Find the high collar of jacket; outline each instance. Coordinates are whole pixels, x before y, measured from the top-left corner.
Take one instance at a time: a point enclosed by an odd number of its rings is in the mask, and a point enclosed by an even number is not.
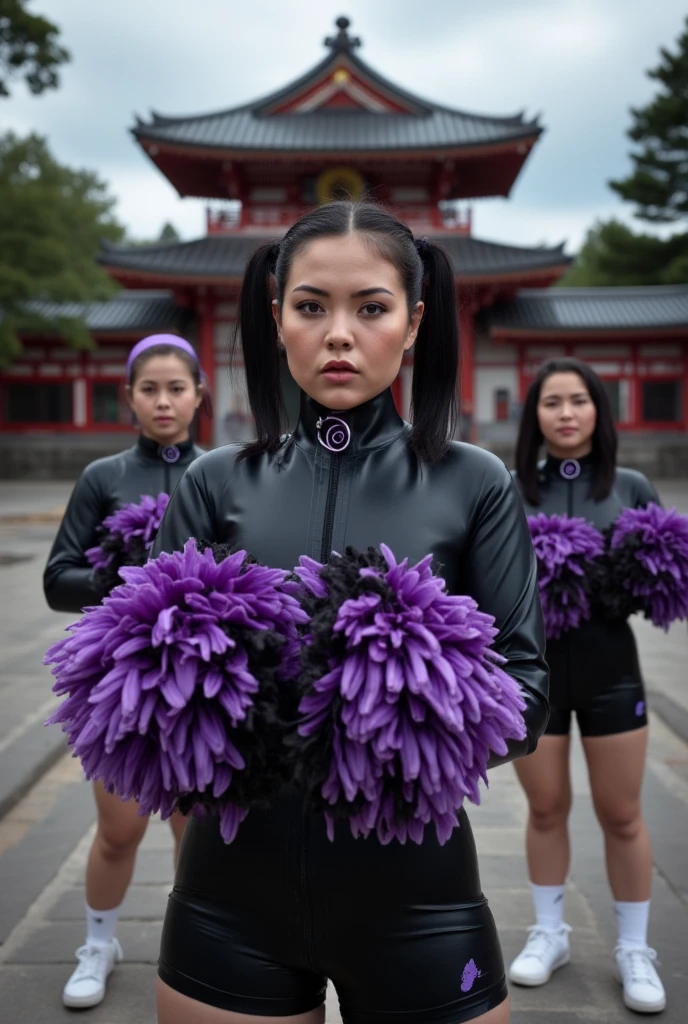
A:
[[[162,452],[171,448],[177,448],[179,452],[179,460],[184,460],[191,452],[194,447],[194,442],[190,438],[175,445],[164,446],[155,441],[140,434],[137,441],[137,448],[139,452],[144,458],[154,460],[162,459]]]
[[[567,480],[565,475],[561,473],[561,468],[564,463],[573,462],[577,462],[581,468],[581,472],[579,476],[572,479],[588,478],[592,472],[594,464],[594,455],[590,453],[578,459],[560,459],[548,453],[545,460],[541,465],[543,474],[547,477]]]
[[[404,422],[397,412],[391,389],[387,389],[376,397],[350,410],[336,411],[327,409],[302,392],[299,420],[293,437],[298,446],[306,450],[313,450],[321,446],[318,440],[318,421],[323,420],[322,437],[330,424],[323,422],[329,417],[334,417],[345,422],[351,431],[351,439],[344,452],[348,454],[359,454],[387,445],[404,430]]]

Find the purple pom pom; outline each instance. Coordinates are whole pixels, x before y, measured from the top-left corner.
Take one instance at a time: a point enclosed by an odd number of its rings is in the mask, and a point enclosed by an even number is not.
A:
[[[69,628],[73,634],[52,646],[45,657],[56,678],[53,692],[69,695],[49,721],[61,723],[89,778],[101,779],[109,790],[139,801],[142,813],[160,811],[166,817],[178,806],[187,811],[197,802],[220,807],[222,836],[229,843],[249,806],[267,794],[261,789],[272,772],[270,735],[265,723],[271,712],[276,720],[274,688],[284,675],[283,651],[290,652],[297,641],[297,627],[308,620],[295,597],[280,589],[288,573],[249,563],[243,550],[217,562],[211,549],[200,553],[191,539],[182,552],[161,555],[141,568],[122,568],[125,582]]]
[[[682,516],[674,509],[666,510],[651,502],[646,508],[626,508],[617,519],[611,532],[608,554],[612,564],[623,561],[627,570],[621,585],[632,595],[637,609],[643,611],[646,618],[666,630],[674,620],[688,618],[688,517]]]
[[[592,563],[602,555],[604,547],[603,536],[583,518],[541,514],[527,518],[538,563],[538,585],[548,639],[557,639],[566,631],[578,628],[591,614],[590,596]]]
[[[85,552],[89,564],[93,566],[96,584],[102,593],[106,593],[121,582],[119,571],[122,566],[131,565],[142,566],[146,562],[170,499],[166,493],[161,493],[155,498],[149,495],[142,496],[140,503],[130,503],[106,518],[99,530],[101,536],[98,544]]]
[[[516,682],[499,667],[505,661],[489,648],[497,634],[492,617],[479,611],[473,598],[448,595],[444,581],[431,572],[431,555],[413,567],[397,561],[385,546],[362,556],[350,548],[343,557],[334,555],[325,567],[304,558],[296,572],[301,577],[313,612],[310,635],[305,646],[298,774],[315,807],[325,812],[331,837],[334,817],[348,818],[354,836],[376,832],[381,841],[421,842],[426,824],[433,823],[441,844],[450,837],[465,797],[479,803],[479,778],[485,779],[490,753],[505,754],[509,738],[524,738],[523,701]]]

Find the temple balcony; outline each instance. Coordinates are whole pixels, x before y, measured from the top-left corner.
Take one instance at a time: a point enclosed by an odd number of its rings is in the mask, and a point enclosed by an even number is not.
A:
[[[206,233],[210,236],[244,233],[270,235],[283,233],[312,207],[307,205],[252,205],[236,202],[220,208],[206,207]],[[446,202],[434,206],[405,204],[386,204],[387,208],[419,235],[426,233],[436,234],[445,232],[452,235],[472,236],[472,212],[470,207],[459,208],[456,203]]]

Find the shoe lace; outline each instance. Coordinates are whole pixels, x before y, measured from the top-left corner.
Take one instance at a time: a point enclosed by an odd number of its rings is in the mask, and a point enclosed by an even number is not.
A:
[[[560,937],[562,932],[570,933],[571,927],[566,924],[562,924],[558,929],[554,930],[547,929],[537,925],[529,926],[528,931],[529,935],[523,953],[524,956],[531,956],[543,961],[547,959],[550,949]]]
[[[86,943],[76,950],[76,956],[79,962],[73,976],[74,981],[83,980],[93,978],[98,979],[107,965],[107,955],[111,947],[104,945]],[[121,958],[122,950],[117,939],[112,939],[112,945],[115,951],[116,958]]]
[[[656,984],[658,980],[654,964],[657,959],[657,952],[653,949],[647,947],[632,949],[620,949],[619,953],[625,962],[632,982]]]

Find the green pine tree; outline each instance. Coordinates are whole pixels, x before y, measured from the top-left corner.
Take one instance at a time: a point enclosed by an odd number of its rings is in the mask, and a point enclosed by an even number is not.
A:
[[[666,240],[650,234],[636,234],[626,225],[617,220],[598,222],[588,233],[585,241],[573,265],[559,282],[560,286],[587,287],[595,286],[642,285],[656,285],[682,283],[688,281],[688,234],[677,234]]]
[[[660,64],[647,75],[660,84],[659,93],[645,107],[631,110],[633,123],[627,134],[633,142],[640,144],[640,149],[630,154],[635,168],[626,179],[610,182],[610,187],[626,201],[635,204],[636,217],[651,223],[670,223],[679,225],[688,219],[688,18],[685,29],[678,41],[676,54],[662,47]],[[597,223],[590,231],[572,267],[558,283],[563,286],[599,286],[650,285],[688,283],[688,231],[680,231],[668,238],[633,231],[617,220]]]
[[[665,48],[661,49],[661,60],[658,66],[647,73],[650,78],[660,83],[659,93],[649,104],[639,109],[632,109],[633,124],[627,134],[632,141],[639,144],[641,148],[630,155],[634,165],[633,173],[625,179],[610,182],[610,187],[625,200],[636,204],[636,215],[646,221],[656,223],[675,223],[688,219],[688,18],[685,29],[677,42],[677,52],[673,53]]]

